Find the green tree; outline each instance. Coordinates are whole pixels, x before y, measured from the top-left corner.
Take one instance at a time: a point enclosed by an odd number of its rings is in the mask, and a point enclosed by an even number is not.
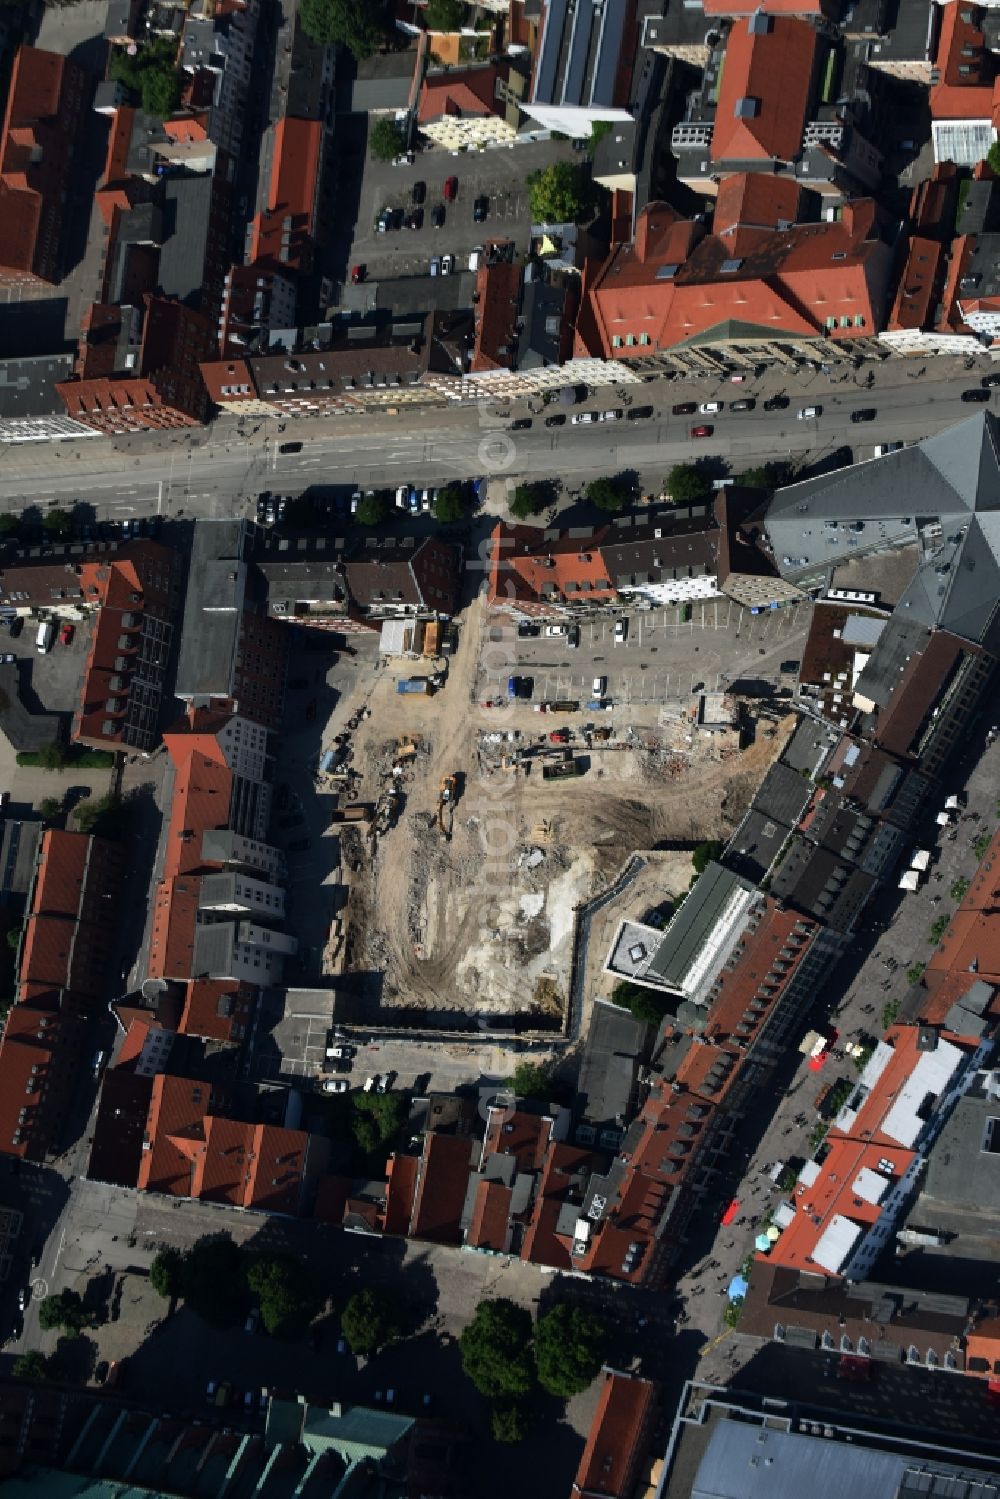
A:
[[[358,1148],[366,1155],[372,1155],[378,1150],[380,1142],[379,1133],[374,1121],[364,1116],[355,1116],[352,1122],[352,1132]]]
[[[613,988],[610,996],[612,1003],[627,1009],[638,1020],[654,1026],[659,1027],[663,1019],[670,1011],[670,1005],[665,998],[652,991],[621,980]]]
[[[66,510],[59,508],[48,509],[42,520],[42,528],[48,535],[61,536],[68,535],[72,529],[72,518]]]
[[[45,797],[39,802],[38,811],[43,821],[51,821],[59,817],[63,810],[63,800],[55,797]]]
[[[525,1401],[513,1399],[502,1399],[495,1403],[491,1412],[491,1430],[494,1440],[504,1443],[517,1443],[523,1440],[529,1424],[528,1411]]]
[[[530,1349],[532,1330],[531,1315],[506,1297],[480,1301],[472,1320],[461,1333],[459,1341],[464,1371],[481,1393],[488,1396],[523,1396],[534,1386],[534,1368]]]
[[[991,146],[987,154],[986,161],[990,169],[996,176],[1000,177],[1000,141],[996,141]]]
[[[383,0],[302,0],[299,10],[303,28],[313,39],[325,45],[342,42],[358,59],[367,58],[386,45],[389,39]]]
[[[180,106],[182,91],[182,84],[179,72],[173,68],[147,69],[142,78],[141,96],[143,109],[146,113],[161,118],[168,118]]]
[[[20,516],[8,512],[0,514],[0,536],[7,537],[13,536],[18,532],[20,525]]]
[[[45,1297],[39,1306],[39,1325],[43,1331],[62,1329],[70,1338],[78,1335],[90,1320],[79,1294],[72,1290],[66,1290]]]
[[[23,927],[23,923],[18,923],[7,930],[6,937],[6,941],[7,945],[12,951],[16,951],[19,944]]]
[[[695,464],[678,464],[671,469],[664,482],[664,486],[674,504],[685,505],[698,503],[706,499],[711,492],[711,483],[706,473]]]
[[[402,127],[394,121],[385,116],[377,116],[371,123],[369,131],[369,148],[371,156],[380,161],[390,161],[404,152],[406,145],[406,138]]]
[[[250,1263],[246,1272],[247,1286],[259,1305],[264,1328],[271,1335],[289,1337],[301,1335],[322,1307],[322,1300],[306,1267],[291,1258],[280,1256],[261,1256]]]
[[[554,1395],[569,1397],[587,1388],[599,1372],[607,1350],[608,1340],[607,1328],[602,1319],[584,1308],[562,1303],[538,1320],[535,1331],[534,1354],[540,1383]]]
[[[546,506],[546,496],[541,486],[533,484],[521,484],[515,488],[509,500],[509,511],[517,519],[523,520],[540,513]]]
[[[692,865],[697,875],[701,875],[710,863],[718,859],[723,850],[723,843],[717,840],[711,840],[699,844],[694,850],[692,856]]]
[[[597,508],[611,512],[616,512],[622,509],[626,497],[620,481],[612,478],[599,478],[590,482],[586,487],[586,498]]]
[[[172,113],[179,105],[182,89],[182,79],[176,66],[177,44],[175,37],[165,35],[156,37],[133,53],[120,49],[113,52],[108,71],[111,78],[124,84],[133,94],[138,96],[145,112],[163,117]]]
[[[433,512],[435,519],[442,524],[452,524],[463,520],[467,512],[467,498],[460,484],[450,484],[440,489],[434,499]]]
[[[514,1093],[520,1097],[547,1100],[550,1080],[550,1069],[534,1063],[522,1062],[515,1069],[511,1085]]]
[[[357,520],[363,525],[374,527],[382,524],[386,520],[388,509],[385,497],[380,491],[370,495],[363,496],[358,505],[356,513]]]
[[[604,137],[612,132],[614,125],[612,121],[606,120],[596,120],[591,123],[590,142],[591,151],[593,150]]]
[[[454,32],[460,28],[465,17],[466,8],[461,0],[428,0],[424,13],[425,26],[429,31],[446,32]]]
[[[526,179],[529,190],[531,212],[534,222],[552,224],[578,222],[586,216],[591,202],[590,186],[581,168],[572,162],[555,162],[547,168],[530,173]]]
[[[221,1328],[231,1327],[246,1315],[250,1302],[245,1277],[245,1256],[228,1234],[220,1234],[198,1240],[185,1256],[182,1283],[183,1298],[188,1309],[210,1325]]]
[[[177,1249],[171,1246],[166,1246],[157,1253],[150,1267],[149,1276],[150,1284],[157,1293],[166,1299],[175,1299],[182,1294],[184,1279],[184,1255]]]
[[[15,1378],[33,1382],[43,1381],[48,1375],[47,1359],[37,1350],[29,1350],[15,1360],[12,1371]]]
[[[385,1292],[372,1288],[367,1288],[352,1295],[345,1306],[341,1316],[341,1328],[353,1353],[360,1355],[371,1355],[400,1336],[401,1320],[395,1300]]]

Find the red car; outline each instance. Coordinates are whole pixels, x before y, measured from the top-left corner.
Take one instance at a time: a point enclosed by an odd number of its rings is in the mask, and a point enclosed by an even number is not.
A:
[[[64,645],[68,645],[72,642],[74,635],[74,627],[72,623],[67,622],[63,626],[60,633],[60,642]]]
[[[699,425],[692,427],[690,435],[694,438],[706,438],[711,436],[715,428],[711,425]]]
[[[352,267],[351,276],[352,283],[357,284],[361,283],[365,278],[366,268],[363,264],[359,264]]]
[[[570,732],[566,727],[553,730],[549,736],[552,742],[563,744],[568,743],[570,738]]]
[[[443,187],[443,195],[446,201],[450,202],[454,201],[457,195],[458,187],[458,179],[454,175],[445,180]]]

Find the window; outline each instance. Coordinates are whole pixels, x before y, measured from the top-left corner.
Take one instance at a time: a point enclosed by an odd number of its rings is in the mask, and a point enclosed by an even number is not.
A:
[[[624,342],[620,335],[612,335],[612,347],[616,348],[620,348]]]
[[[855,327],[864,327],[866,322],[864,315],[855,313],[853,321]]]
[[[836,327],[836,323],[837,321],[835,316],[827,316],[825,320],[825,326],[828,331]]]
[[[841,328],[847,328],[850,324],[850,317],[847,315],[841,315],[839,320]]]
[[[639,336],[639,344],[645,346],[649,346],[651,342],[650,336],[644,333]]]

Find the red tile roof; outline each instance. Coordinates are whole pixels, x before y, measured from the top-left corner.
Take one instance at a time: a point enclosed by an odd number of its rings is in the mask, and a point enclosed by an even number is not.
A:
[[[645,1454],[645,1446],[654,1417],[656,1386],[650,1381],[637,1376],[605,1370],[603,1385],[571,1492],[581,1496],[600,1496],[604,1499],[631,1499],[639,1465]]]
[[[420,1161],[416,1157],[395,1155],[387,1163],[386,1170],[387,1182],[384,1230],[386,1234],[405,1236],[408,1230],[411,1218]]]
[[[443,76],[425,79],[420,95],[418,115],[418,124],[424,124],[449,116],[467,117],[497,114],[496,85],[499,74],[495,66],[460,71],[453,71]]]
[[[508,369],[512,367],[517,341],[515,327],[520,309],[523,269],[518,263],[500,262],[481,264],[476,275],[476,300],[474,310],[475,339],[470,369],[474,374],[496,369]]]
[[[219,1105],[208,1082],[158,1074],[153,1080],[145,1134],[150,1146],[142,1152],[137,1184],[140,1189],[221,1202],[271,1213],[295,1214],[299,1209],[309,1138],[304,1132],[232,1120],[211,1110]]]
[[[54,282],[58,276],[58,246],[63,210],[61,198],[69,179],[73,144],[72,133],[82,108],[83,80],[77,66],[60,55],[22,44],[16,53],[7,93],[6,109],[0,141],[0,270],[38,276]],[[72,109],[67,108],[70,95],[75,99]]]
[[[191,980],[186,984],[184,1006],[179,1026],[179,1033],[225,1042],[242,1040],[249,1028],[256,1005],[255,992],[252,987],[227,979],[217,980],[200,978]]]
[[[728,36],[713,128],[711,153],[713,162],[790,161],[799,155],[810,102],[819,35],[813,26],[792,16],[771,16],[763,26],[750,19],[736,20]]]
[[[248,263],[267,260],[294,268],[307,268],[311,259],[315,232],[320,168],[325,125],[322,120],[306,120],[283,116],[274,127],[273,159],[267,204],[251,221],[247,258]]]
[[[425,1137],[423,1154],[418,1177],[410,1229],[411,1236],[438,1242],[457,1244],[461,1242],[461,1216],[468,1187],[471,1164],[471,1152],[469,1138],[430,1134]]]
[[[1000,115],[1000,78],[996,77],[995,64],[978,23],[982,11],[959,0],[950,0],[950,4],[940,4],[941,22],[935,65],[936,82],[930,88],[929,97],[932,120],[957,120],[988,119],[996,123]]]
[[[196,876],[179,876],[160,883],[156,888],[147,970],[148,977],[186,979],[191,977],[193,963],[194,943],[201,880]]]
[[[483,1161],[491,1154],[515,1157],[519,1174],[541,1170],[551,1138],[553,1121],[550,1116],[531,1114],[521,1110],[509,1111],[500,1105],[489,1109],[483,1149]]]
[[[496,1181],[481,1180],[477,1185],[472,1216],[466,1235],[466,1243],[472,1247],[502,1253],[509,1249],[511,1229],[509,1221],[512,1196],[511,1189]]]
[[[591,341],[581,342],[581,323],[577,323],[577,352],[631,359],[673,347],[733,322],[762,329],[774,335],[827,333],[832,339],[870,335],[881,327],[890,253],[879,235],[878,210],[872,199],[847,203],[839,220],[754,234],[746,253],[735,255],[727,235],[704,235],[700,224],[679,222],[673,210],[661,203],[649,204],[639,215],[633,244],[616,247],[589,285]]]

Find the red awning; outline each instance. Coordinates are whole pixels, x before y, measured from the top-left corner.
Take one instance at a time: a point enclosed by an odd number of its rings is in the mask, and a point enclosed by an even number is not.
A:
[[[734,1198],[727,1207],[721,1219],[722,1226],[727,1226],[733,1222],[737,1216],[740,1210],[740,1202]]]

